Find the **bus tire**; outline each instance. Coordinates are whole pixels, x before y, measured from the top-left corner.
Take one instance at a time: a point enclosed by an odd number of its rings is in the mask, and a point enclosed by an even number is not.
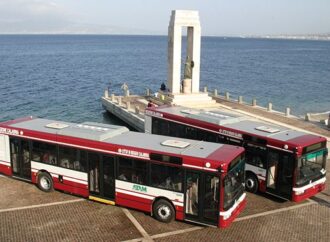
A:
[[[52,178],[49,174],[45,172],[41,172],[38,176],[37,183],[39,189],[45,192],[52,192],[53,190],[53,182]]]
[[[166,200],[162,199],[160,199],[155,202],[153,206],[153,213],[156,219],[161,222],[168,223],[174,220],[175,216],[175,212],[174,208],[171,203]]]
[[[246,191],[253,193],[257,193],[258,189],[259,189],[259,185],[257,177],[253,174],[252,173],[248,173],[246,174],[245,183],[245,187]]]

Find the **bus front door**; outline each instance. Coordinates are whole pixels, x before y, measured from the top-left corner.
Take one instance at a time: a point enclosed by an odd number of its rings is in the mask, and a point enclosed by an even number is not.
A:
[[[285,199],[291,199],[291,197],[293,182],[294,160],[292,155],[285,152],[270,150],[268,153],[267,168],[266,191],[271,194],[278,196]]]
[[[115,192],[114,162],[114,158],[110,156],[102,156],[99,154],[90,152],[88,155],[89,165],[89,191],[91,195],[105,199],[114,200]]]
[[[217,225],[218,221],[219,213],[219,200],[218,202],[219,194],[219,178],[210,174],[193,171],[187,171],[186,175],[185,194],[185,220],[192,221],[212,225]]]
[[[13,175],[19,178],[28,179],[26,180],[31,180],[31,167],[30,152],[29,143],[27,140],[23,140],[14,138],[10,138],[10,152],[12,171]]]

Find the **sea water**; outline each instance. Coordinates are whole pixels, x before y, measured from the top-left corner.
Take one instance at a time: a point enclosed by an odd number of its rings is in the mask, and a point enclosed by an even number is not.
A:
[[[31,115],[53,119],[76,122],[88,121],[105,122],[117,122],[114,118],[106,115],[101,105],[100,99],[106,87],[118,94],[122,93],[121,85],[126,82],[132,94],[143,94],[146,88],[156,91],[167,78],[167,36],[64,35],[0,35],[0,121]],[[216,88],[221,95],[226,91],[230,92],[232,98],[236,99],[239,95],[244,97],[244,101],[251,102],[251,98],[256,98],[259,105],[265,105],[269,102],[273,102],[273,109],[282,111],[289,106],[293,114],[302,116],[307,112],[324,112],[330,110],[330,42],[322,41],[255,39],[212,37],[202,37],[200,87],[208,86],[209,91]],[[183,53],[182,64],[186,60]],[[182,43],[185,48],[185,38]]]

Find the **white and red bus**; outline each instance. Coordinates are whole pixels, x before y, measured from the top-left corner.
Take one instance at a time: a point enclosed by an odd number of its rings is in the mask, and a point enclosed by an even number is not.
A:
[[[40,189],[46,192],[56,189],[85,197],[94,200],[110,204],[116,204],[149,212],[162,222],[171,222],[174,218],[219,227],[227,227],[244,208],[246,203],[246,195],[244,191],[244,151],[242,147],[206,142],[133,132],[124,127],[90,122],[78,124],[30,117],[0,123],[0,173],[37,184]]]
[[[282,198],[298,202],[314,195],[321,191],[325,188],[326,174],[326,159],[327,155],[326,138],[298,131],[292,130],[282,126],[276,126],[232,113],[226,112],[221,112],[215,109],[207,111],[192,109],[176,106],[163,106],[161,107],[154,107],[146,109],[145,126],[146,133],[156,134],[230,144],[233,144],[244,147],[246,151],[246,163],[245,186],[247,191],[254,192],[260,191],[269,193]]]

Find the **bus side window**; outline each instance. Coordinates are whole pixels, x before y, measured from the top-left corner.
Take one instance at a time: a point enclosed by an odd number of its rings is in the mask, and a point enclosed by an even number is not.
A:
[[[170,136],[179,137],[185,137],[185,126],[180,124],[178,124],[174,122],[169,122],[169,132]]]
[[[160,133],[158,132],[160,127],[159,126],[159,120],[158,118],[152,117],[152,134],[156,134]]]
[[[77,149],[69,147],[65,147],[61,146],[59,148],[59,165],[62,167],[71,169],[75,169],[74,166],[74,164],[77,160]]]
[[[147,180],[147,166],[146,162],[138,160],[125,158],[123,157],[119,157],[118,168],[118,179],[125,181],[141,184],[145,185]]]
[[[151,164],[151,186],[162,188],[179,192],[182,191],[182,171],[181,169],[176,167],[166,166],[155,164]]]
[[[50,164],[56,165],[57,163],[57,146],[52,144],[40,142],[33,141],[32,152],[32,156],[34,161],[39,161]]]
[[[250,147],[245,147],[246,149],[246,163],[255,166],[262,168],[266,168],[266,159],[265,152],[262,150]]]
[[[164,135],[169,135],[169,122],[165,120],[159,120],[160,125],[159,126],[159,132],[160,130],[159,134]]]
[[[86,170],[87,164],[86,166],[87,162],[87,151],[83,150],[79,150],[78,161],[80,163],[76,164],[75,165],[75,169],[78,170],[85,172]]]

